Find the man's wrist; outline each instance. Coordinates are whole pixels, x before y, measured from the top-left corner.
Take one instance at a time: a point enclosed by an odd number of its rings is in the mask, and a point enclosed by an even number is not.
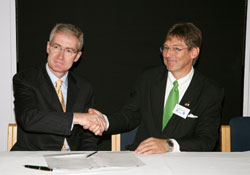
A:
[[[168,152],[173,152],[174,146],[174,144],[172,140],[168,139],[167,138],[167,142],[166,140],[168,147]]]
[[[78,124],[78,118],[77,113],[73,113],[73,124]]]
[[[81,114],[83,113],[73,113],[73,124],[80,124],[81,123],[81,119],[83,115]]]

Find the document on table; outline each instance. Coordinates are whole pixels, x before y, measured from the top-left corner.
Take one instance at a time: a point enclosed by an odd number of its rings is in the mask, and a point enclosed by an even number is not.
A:
[[[93,169],[105,167],[136,167],[145,165],[141,160],[136,157],[134,152],[126,151],[122,152],[99,152],[90,157],[86,158],[88,154],[84,153],[55,154],[47,155],[44,156],[47,162],[48,166],[49,167],[55,170],[76,170]]]

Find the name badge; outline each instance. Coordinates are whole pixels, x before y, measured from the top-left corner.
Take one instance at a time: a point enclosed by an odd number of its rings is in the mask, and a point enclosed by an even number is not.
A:
[[[175,109],[174,107],[173,113],[185,119],[186,119],[187,115],[188,116],[190,109],[187,108],[181,105],[177,104],[176,103]]]

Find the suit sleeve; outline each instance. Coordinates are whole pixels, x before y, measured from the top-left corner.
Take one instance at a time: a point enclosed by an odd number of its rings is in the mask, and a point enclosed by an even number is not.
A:
[[[37,88],[30,83],[22,76],[17,74],[13,78],[13,87],[15,100],[14,100],[16,119],[17,122],[20,127],[27,132],[41,133],[61,135],[70,135],[71,131],[71,126],[73,118],[73,112],[67,112],[65,113],[51,109],[49,109],[40,104],[44,101],[42,96],[39,92]],[[53,100],[49,103],[53,104]]]
[[[121,111],[107,116],[109,121],[109,126],[108,133],[110,134],[114,134],[131,131],[132,130],[136,128],[140,123],[141,119],[140,106],[141,100],[140,95],[141,97],[140,88],[141,79],[139,79],[136,84],[133,90],[130,92],[129,97],[127,104],[127,105],[124,106]]]

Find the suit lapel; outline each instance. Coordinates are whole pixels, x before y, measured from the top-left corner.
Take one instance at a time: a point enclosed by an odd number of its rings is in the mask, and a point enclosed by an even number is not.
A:
[[[160,78],[156,80],[151,89],[151,99],[152,117],[153,115],[155,122],[156,120],[156,128],[160,128],[159,132],[160,130],[161,132],[162,125],[162,121],[164,105],[165,91],[166,89],[167,75],[168,77],[167,72],[168,71],[164,70],[159,77]]]
[[[45,66],[41,69],[41,71],[38,78],[39,86],[40,91],[43,97],[46,98],[48,104],[49,102],[50,106],[53,106],[51,107],[58,110],[58,111],[62,110],[62,108],[59,100],[54,87],[52,82],[47,73]]]
[[[195,103],[196,105],[201,89],[201,84],[199,80],[199,74],[196,72],[195,72],[193,77],[188,88],[185,93],[180,103],[180,105],[181,105],[190,109],[190,112],[192,112],[192,110]]]
[[[77,87],[77,83],[75,79],[69,71],[68,78],[68,85],[67,100],[66,111],[72,111],[73,107],[74,103],[75,104],[77,97],[78,91],[79,93],[79,88]]]

